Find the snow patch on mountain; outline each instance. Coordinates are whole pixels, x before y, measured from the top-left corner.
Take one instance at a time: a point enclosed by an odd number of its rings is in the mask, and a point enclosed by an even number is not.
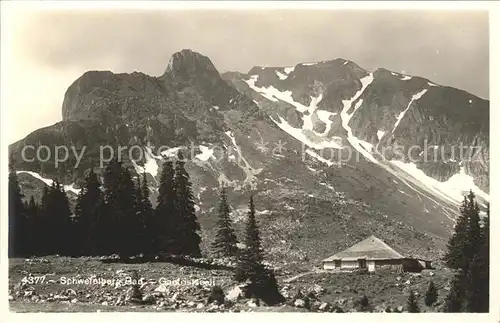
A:
[[[257,180],[255,176],[262,172],[263,168],[253,169],[243,155],[241,149],[237,144],[234,134],[230,131],[226,131],[225,134],[230,138],[235,149],[239,157],[237,164],[244,172],[246,176],[242,184],[248,184],[251,188],[255,188]],[[239,162],[239,161],[243,161],[243,165]]]
[[[295,66],[291,67],[285,67],[284,69],[284,73],[288,75],[289,74],[293,72],[295,68]]]
[[[329,166],[333,166],[335,164],[331,161],[330,161],[319,155],[310,149],[306,149],[305,153],[312,157],[321,162],[324,163]]]
[[[150,147],[146,147],[145,149],[146,153],[145,154],[146,162],[144,166],[146,172],[149,173],[154,177],[156,177],[158,172],[158,165],[155,159],[161,159],[161,157],[157,156],[156,156],[152,153],[152,149]]]
[[[148,173],[152,175],[155,180],[158,173],[158,165],[156,161],[156,159],[162,159],[162,157],[160,156],[156,156],[152,153],[152,149],[149,147],[145,147],[144,149],[145,155],[144,153],[145,161],[144,166],[142,166],[138,165],[136,161],[133,159],[131,159],[132,164],[134,167],[135,171],[139,174],[144,173]]]
[[[425,174],[422,170],[418,169],[415,163],[407,163],[397,160],[391,160],[390,163],[396,166],[417,180],[436,195],[455,204],[459,204],[463,201],[463,197],[471,190],[478,196],[489,202],[489,195],[484,192],[475,185],[473,181],[473,177],[465,173],[465,168],[461,167],[459,172],[454,175],[444,182],[441,182]]]
[[[174,148],[163,149],[161,150],[160,155],[167,158],[176,157],[179,150],[185,147],[172,147]]]
[[[436,84],[431,82],[426,83],[430,86],[437,87],[438,87],[440,86]]]
[[[303,125],[303,129],[308,130],[313,130],[313,115],[317,109],[318,108],[317,106],[322,99],[322,94],[318,95],[320,96],[315,97],[311,97],[311,101],[307,109],[308,114],[303,114],[302,118],[304,123]],[[298,111],[301,112],[306,112],[304,111]]]
[[[338,137],[329,138],[323,137],[315,132],[307,130],[300,128],[295,128],[290,125],[287,121],[280,116],[278,116],[279,122],[271,118],[271,120],[277,124],[281,129],[307,146],[316,149],[320,150],[325,148],[329,148],[342,149],[340,142],[340,138]]]
[[[202,161],[209,161],[207,160],[214,156],[213,155],[214,150],[209,148],[209,147],[203,145],[199,145],[199,148],[201,152],[194,157]]]
[[[335,188],[331,185],[326,183],[320,182],[319,184],[326,187],[331,190],[334,191],[335,191]]]
[[[288,75],[286,74],[284,74],[278,71],[275,71],[276,74],[280,80],[284,80],[287,79]]]
[[[315,105],[321,100],[320,96],[315,98],[311,97],[311,102],[309,106],[306,106],[300,103],[295,101],[292,96],[292,91],[281,91],[273,86],[263,87],[259,87],[255,85],[259,77],[258,75],[252,75],[249,80],[245,80],[251,89],[259,93],[269,100],[276,102],[283,101],[295,107],[297,111],[302,113],[311,109],[315,108]]]
[[[406,80],[410,80],[413,78],[410,76],[406,76],[406,75],[402,77],[401,80],[405,81]]]
[[[378,130],[377,133],[377,137],[379,141],[381,140],[386,132],[381,130]]]
[[[52,179],[45,178],[43,177],[39,174],[35,172],[31,171],[16,171],[16,174],[20,174],[25,173],[31,175],[31,176],[36,178],[41,181],[48,186],[50,186],[54,183]],[[69,185],[63,185],[64,190],[68,192],[68,191],[73,193],[77,195],[80,193],[81,189],[78,189],[74,187],[75,183],[73,183]]]
[[[312,62],[310,63],[301,63],[301,65],[306,66],[313,66],[317,64],[317,62]]]
[[[394,133],[397,127],[402,119],[413,103],[421,98],[427,91],[427,89],[424,89],[419,92],[413,95],[405,110],[402,111],[397,118],[397,120],[392,130],[392,133]]]
[[[359,140],[359,143],[366,151],[371,152],[372,152],[373,148],[373,144],[370,143],[362,140],[361,139],[357,139]]]
[[[356,92],[352,98],[347,100],[342,100],[343,105],[343,109],[340,114],[343,128],[347,131],[347,139],[350,144],[359,152],[366,158],[374,163],[379,164],[379,162],[375,159],[371,153],[367,151],[361,146],[361,142],[358,138],[353,135],[351,127],[349,126],[349,122],[354,114],[361,105],[363,101],[362,99],[356,102],[353,112],[349,114],[349,110],[351,109],[352,103],[356,101],[363,93],[368,86],[372,83],[374,79],[373,74],[370,73],[369,75],[361,79],[361,89]]]
[[[332,117],[338,114],[323,110],[317,110],[316,113],[319,119],[326,124],[325,131],[320,135],[325,136],[330,132],[333,122],[331,118]]]

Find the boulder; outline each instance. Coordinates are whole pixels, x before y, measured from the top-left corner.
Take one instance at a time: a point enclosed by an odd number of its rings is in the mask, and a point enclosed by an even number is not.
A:
[[[179,297],[179,293],[177,292],[175,292],[170,299],[170,301],[174,302],[177,301],[178,297]]]
[[[306,302],[302,299],[296,299],[294,303],[294,305],[295,307],[304,308],[306,304]]]
[[[319,311],[321,311],[325,312],[330,310],[331,309],[331,305],[329,303],[325,302],[323,302],[318,308]]]
[[[321,286],[317,284],[316,284],[312,287],[312,291],[317,295],[320,295],[324,293],[325,291],[325,289]]]
[[[242,298],[244,298],[244,292],[240,286],[238,285],[235,286],[227,292],[227,294],[226,298],[231,301],[236,301]]]
[[[215,303],[210,304],[206,310],[208,312],[214,312],[218,310],[219,310],[219,305],[214,302]]]
[[[67,289],[65,292],[66,295],[71,296],[76,296],[77,294],[75,290],[73,289]]]
[[[142,301],[145,304],[152,304],[156,303],[156,298],[151,294],[150,294],[143,296]]]
[[[154,291],[157,292],[168,293],[170,290],[169,286],[164,284],[159,285],[156,289],[155,287]]]
[[[248,305],[246,306],[253,307],[258,307],[258,301],[254,299],[249,300],[246,304]]]

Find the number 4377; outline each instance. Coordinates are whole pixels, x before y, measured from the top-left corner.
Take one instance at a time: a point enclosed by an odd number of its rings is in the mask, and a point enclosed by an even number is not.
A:
[[[29,277],[24,277],[21,281],[22,283],[31,284],[41,284],[44,282],[45,278],[45,276],[27,276]]]

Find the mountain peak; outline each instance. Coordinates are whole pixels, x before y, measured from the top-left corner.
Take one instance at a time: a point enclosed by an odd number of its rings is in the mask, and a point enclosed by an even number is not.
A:
[[[190,49],[184,49],[180,51],[175,53],[171,57],[166,70],[164,74],[169,74],[175,77],[180,75],[185,76],[196,74],[218,74],[217,70],[211,61],[208,57],[201,54]]]

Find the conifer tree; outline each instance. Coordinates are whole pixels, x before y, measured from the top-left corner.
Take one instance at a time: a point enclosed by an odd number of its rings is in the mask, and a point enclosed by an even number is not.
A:
[[[459,269],[459,271],[454,277],[451,283],[451,287],[449,292],[445,299],[444,312],[453,313],[460,312],[463,310],[464,298],[464,289],[465,281],[464,283],[465,278],[463,273]]]
[[[154,213],[156,228],[156,241],[157,251],[163,253],[177,253],[177,247],[175,235],[178,233],[175,229],[175,224],[179,222],[179,218],[177,212],[175,212],[175,199],[174,174],[174,168],[171,160],[168,160],[163,163],[159,184],[159,194],[157,200],[157,204]]]
[[[409,313],[419,313],[420,311],[414,292],[411,290],[408,298],[407,305],[407,309]]]
[[[31,196],[29,201],[26,206],[25,211],[26,209],[27,229],[27,233],[32,241],[37,241],[37,243],[31,243],[27,244],[27,248],[26,253],[28,255],[36,255],[39,251],[39,246],[38,239],[43,238],[43,233],[39,234],[40,229],[39,225],[40,217],[40,206],[36,202],[33,195]]]
[[[110,249],[110,251],[119,255],[122,260],[138,254],[141,250],[141,229],[142,225],[140,217],[136,214],[137,208],[136,190],[129,170],[123,167],[122,164],[115,159],[108,164],[104,172],[104,186],[105,190],[104,194],[106,206],[106,212],[107,216],[111,217],[109,222],[107,222],[107,233],[108,240],[106,244]]]
[[[483,312],[485,313],[489,311],[489,271],[490,267],[489,254],[489,205],[488,207],[487,216],[484,220],[484,224],[481,230],[480,240],[478,242],[479,246],[477,252],[474,256],[467,273],[465,296],[466,312]]]
[[[366,295],[362,295],[364,296],[359,300],[359,311],[362,312],[371,312],[372,310],[368,297]]]
[[[143,173],[138,192],[139,202],[140,208],[140,212],[143,224],[143,253],[150,257],[156,253],[156,241],[155,232],[154,213],[152,205],[150,199],[150,193],[146,173]]]
[[[466,274],[468,266],[471,262],[473,257],[477,250],[480,233],[479,220],[479,209],[477,204],[474,199],[475,197],[471,190],[469,195],[465,197],[460,209],[461,214],[457,220],[454,232],[448,243],[448,250],[444,259],[448,267],[455,269],[460,269]]]
[[[177,232],[176,236],[179,247],[179,254],[197,257],[201,256],[200,246],[201,238],[198,233],[200,226],[196,216],[194,198],[192,191],[189,175],[185,169],[184,164],[185,166],[184,158],[181,152],[179,150],[175,170],[175,178],[174,182],[175,188],[175,211],[178,215],[179,221],[176,225]]]
[[[74,250],[72,230],[73,228],[71,217],[71,212],[68,199],[63,187],[57,178],[48,189],[44,195],[43,202],[43,216],[45,223],[45,229],[44,234],[46,234],[47,246],[46,253],[51,254],[71,255]]]
[[[27,248],[28,238],[26,235],[27,223],[24,205],[22,199],[24,197],[19,186],[16,172],[13,166],[12,156],[9,165],[8,188],[9,200],[8,198],[9,240],[9,246],[8,251],[9,257],[18,256],[24,254]]]
[[[253,196],[250,196],[249,209],[247,221],[245,227],[245,233],[244,240],[245,248],[241,250],[238,257],[238,261],[235,273],[235,280],[241,282],[249,279],[255,282],[258,271],[263,259],[263,252],[261,246],[261,242],[258,228],[255,216],[255,209],[253,200]]]
[[[46,185],[43,188],[41,200],[39,207],[39,215],[36,221],[34,221],[34,224],[37,228],[34,235],[34,239],[38,242],[35,247],[37,255],[45,255],[49,253],[49,239],[47,239],[46,235],[49,231],[48,218],[48,214],[47,207],[49,202],[50,196],[50,187]]]
[[[285,298],[278,292],[278,285],[273,270],[265,267],[262,262],[263,260],[263,250],[261,246],[261,241],[258,227],[255,215],[255,208],[252,195],[250,198],[248,216],[245,228],[245,236],[244,238],[245,248],[239,252],[234,279],[239,282],[249,281],[248,292],[247,296],[259,298],[263,300],[269,305],[273,305],[282,302]]]
[[[236,256],[238,251],[237,244],[237,239],[231,224],[230,213],[229,205],[228,205],[226,192],[225,188],[222,188],[220,194],[219,214],[219,218],[217,223],[218,229],[215,240],[212,246],[215,251],[218,255],[229,256]]]
[[[426,306],[432,306],[437,300],[438,294],[437,289],[433,281],[431,280],[428,286],[428,288],[425,295],[425,302]]]
[[[78,220],[78,224],[80,243],[81,253],[85,255],[95,255],[102,254],[102,242],[104,233],[102,226],[102,218],[104,215],[104,199],[97,176],[91,167],[86,177],[84,185],[80,191],[77,199],[77,203],[75,207],[75,214]]]

